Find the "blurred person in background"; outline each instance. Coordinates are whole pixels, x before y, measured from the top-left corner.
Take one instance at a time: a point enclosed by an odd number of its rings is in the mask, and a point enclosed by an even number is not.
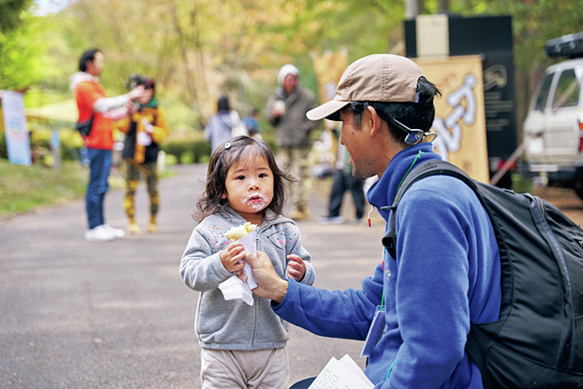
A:
[[[338,146],[336,168],[333,178],[333,183],[330,195],[328,209],[328,216],[320,218],[320,224],[339,224],[343,223],[344,219],[340,214],[345,192],[349,189],[355,208],[355,218],[350,222],[355,225],[361,224],[365,205],[364,184],[364,180],[354,177],[352,173],[352,168],[349,163],[350,157],[349,153],[346,151],[346,147],[338,141]],[[335,128],[331,130],[334,136],[339,140],[342,124],[340,124],[340,129]]]
[[[243,119],[243,122],[245,125],[250,137],[258,139],[262,139],[260,125],[258,120],[259,116],[259,110],[254,107],[250,115]]]
[[[248,135],[247,129],[241,120],[237,111],[231,110],[228,96],[222,96],[218,99],[217,106],[217,112],[209,120],[204,130],[204,135],[207,140],[211,142],[211,155],[216,149],[216,148],[227,140],[233,137],[243,135]]]
[[[306,113],[317,106],[315,95],[309,90],[300,85],[298,78],[300,73],[297,68],[290,64],[286,64],[280,70],[278,76],[279,86],[267,101],[264,114],[266,119],[276,128],[278,150],[278,159],[283,168],[294,175],[299,181],[291,185],[291,193],[292,209],[289,216],[295,220],[305,220],[309,218],[309,210],[308,201],[311,185],[309,154],[312,146],[310,135],[311,132],[321,121],[312,122],[306,118]]]
[[[79,60],[79,72],[72,75],[70,88],[73,92],[79,111],[79,123],[89,123],[90,131],[87,135],[83,136],[84,144],[87,153],[86,157],[89,162],[90,174],[86,196],[86,209],[88,221],[88,229],[85,233],[85,240],[102,242],[124,237],[124,231],[105,224],[104,215],[104,197],[109,188],[108,181],[112,158],[112,149],[114,144],[112,120],[127,114],[127,106],[133,101],[145,96],[146,92],[143,86],[138,86],[125,95],[108,98],[105,93],[105,89],[99,82],[98,77],[104,69],[104,57],[99,49],[89,49],[84,52]]]
[[[116,127],[125,134],[124,145],[122,156],[126,166],[126,189],[124,201],[124,208],[128,217],[128,224],[127,231],[132,234],[137,234],[141,231],[135,217],[135,195],[141,172],[147,185],[150,203],[150,216],[147,231],[155,234],[158,230],[156,220],[156,216],[159,210],[159,203],[157,163],[160,143],[169,135],[169,129],[166,111],[160,105],[155,96],[155,81],[151,78],[139,76],[134,76],[127,85],[132,86],[143,86],[147,93],[130,106],[129,116],[115,123]]]

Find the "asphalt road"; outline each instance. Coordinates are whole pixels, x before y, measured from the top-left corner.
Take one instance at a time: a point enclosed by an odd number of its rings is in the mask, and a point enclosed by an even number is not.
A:
[[[20,216],[0,222],[0,388],[200,388],[200,350],[193,331],[194,313],[198,294],[182,284],[178,271],[181,256],[195,223],[190,215],[197,197],[203,190],[206,165],[179,166],[179,175],[160,181],[161,204],[159,219],[159,233],[154,235],[143,234],[105,243],[86,242],[83,237],[86,226],[83,201]],[[350,225],[322,226],[315,221],[326,212],[327,186],[317,186],[310,200],[312,220],[299,223],[305,248],[311,252],[317,275],[315,286],[328,289],[359,288],[361,280],[372,273],[381,256],[382,221],[376,217],[372,228]],[[319,337],[292,326],[288,348],[292,382],[316,375],[332,356],[339,358],[348,353],[364,368],[364,360],[360,358],[361,342]],[[106,196],[106,221],[117,228],[125,228],[126,220],[122,205],[122,190],[114,190]],[[147,221],[147,200],[145,187],[140,183],[137,199],[137,218],[144,231]],[[343,212],[348,219],[352,210],[349,203]]]

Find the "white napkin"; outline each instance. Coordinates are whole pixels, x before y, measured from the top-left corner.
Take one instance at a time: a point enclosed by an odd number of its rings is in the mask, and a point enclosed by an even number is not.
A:
[[[242,299],[246,303],[251,306],[253,306],[254,302],[252,293],[248,285],[235,275],[223,282],[219,284],[219,288],[224,296],[225,300]]]
[[[152,142],[152,140],[150,136],[145,132],[138,132],[137,137],[137,141],[139,145],[146,146],[150,146]]]
[[[253,298],[251,290],[257,287],[257,284],[254,279],[251,266],[246,262],[243,271],[248,279],[246,283],[242,281],[235,275],[220,284],[219,283],[219,288],[223,294],[225,300],[241,299],[249,305],[253,306]],[[236,241],[242,244],[246,252],[250,252],[251,254],[256,255],[256,238],[257,232],[254,230]]]

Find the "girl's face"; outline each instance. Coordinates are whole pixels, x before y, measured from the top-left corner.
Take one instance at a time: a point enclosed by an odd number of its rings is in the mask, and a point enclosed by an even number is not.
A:
[[[145,105],[149,103],[152,98],[153,94],[153,90],[152,88],[149,88],[145,89],[145,94],[141,97],[138,100],[140,104]]]
[[[263,219],[263,210],[272,202],[274,187],[274,177],[266,159],[260,156],[256,156],[246,160],[236,162],[228,171],[225,184],[226,188],[226,193],[222,194],[222,198],[227,200],[232,208],[249,222],[260,225]]]

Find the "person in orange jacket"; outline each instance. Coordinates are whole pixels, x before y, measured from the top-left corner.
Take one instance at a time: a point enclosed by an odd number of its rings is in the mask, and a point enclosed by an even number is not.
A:
[[[71,87],[78,106],[80,123],[92,121],[90,133],[83,137],[90,166],[90,174],[86,197],[86,209],[89,229],[85,233],[85,240],[102,242],[124,237],[124,231],[105,224],[103,207],[105,195],[108,189],[108,178],[111,165],[111,158],[114,141],[112,120],[121,115],[127,114],[127,107],[132,100],[136,100],[147,94],[145,88],[141,86],[135,88],[127,94],[115,97],[108,98],[104,88],[97,77],[101,74],[104,68],[104,58],[99,49],[91,49],[84,52],[79,61],[79,72],[71,76]]]
[[[126,191],[124,201],[124,206],[129,222],[127,231],[132,234],[140,233],[140,228],[136,221],[135,214],[135,192],[142,172],[147,185],[150,201],[150,217],[147,231],[152,234],[157,232],[156,216],[159,208],[159,196],[157,188],[158,177],[157,170],[157,161],[160,143],[168,136],[169,130],[166,112],[159,104],[155,96],[155,81],[151,78],[139,76],[134,76],[129,84],[144,87],[147,94],[141,98],[131,107],[129,116],[115,123],[116,127],[125,134],[124,146],[122,157],[126,165]]]

